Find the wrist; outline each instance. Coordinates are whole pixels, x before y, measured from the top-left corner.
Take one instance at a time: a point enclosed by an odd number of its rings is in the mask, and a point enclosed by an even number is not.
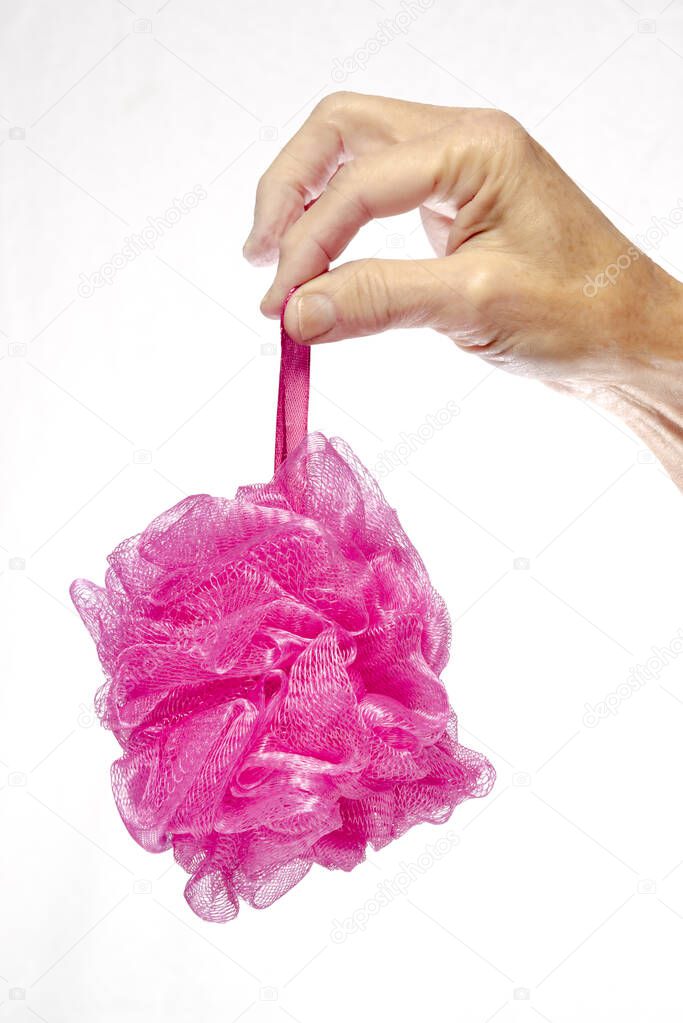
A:
[[[596,389],[591,396],[596,403],[618,415],[655,453],[679,487],[683,488],[683,284],[667,274],[658,266],[647,259],[648,284],[631,295],[619,323],[617,351],[612,379]]]

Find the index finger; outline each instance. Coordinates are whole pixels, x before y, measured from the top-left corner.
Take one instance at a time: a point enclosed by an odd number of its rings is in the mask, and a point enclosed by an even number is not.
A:
[[[377,151],[393,144],[444,126],[458,113],[456,109],[342,92],[324,98],[262,176],[257,186],[253,226],[242,251],[249,261],[256,264],[270,263],[277,257],[280,240],[288,228],[299,219],[307,205],[320,194],[342,164],[360,155]]]

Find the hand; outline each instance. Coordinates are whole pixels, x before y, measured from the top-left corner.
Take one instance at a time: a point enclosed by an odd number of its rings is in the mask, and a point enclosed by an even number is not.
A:
[[[394,327],[429,326],[505,369],[539,377],[552,386],[588,397],[624,416],[662,455],[661,428],[680,445],[672,469],[683,482],[683,287],[626,239],[514,119],[498,111],[429,106],[341,92],[323,100],[265,173],[258,185],[253,227],[243,252],[258,265],[279,258],[275,279],[260,307],[266,315],[276,317],[289,290],[304,281],[287,307],[285,325],[295,341],[319,343],[370,334]],[[436,259],[363,260],[346,263],[324,273],[364,224],[372,219],[403,213],[418,206]]]

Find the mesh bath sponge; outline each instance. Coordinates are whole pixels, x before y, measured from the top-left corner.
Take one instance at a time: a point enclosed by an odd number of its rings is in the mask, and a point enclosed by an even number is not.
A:
[[[106,680],[96,694],[96,709],[103,724],[112,730],[124,752],[111,768],[113,793],[120,814],[133,839],[150,852],[173,849],[176,861],[190,874],[184,893],[191,908],[206,921],[227,921],[237,916],[240,898],[257,908],[268,906],[299,882],[313,865],[350,870],[364,859],[368,846],[378,850],[419,822],[444,823],[460,801],[489,792],[495,773],[486,758],[458,743],[457,723],[440,676],[449,656],[450,624],[446,607],[431,585],[423,563],[374,480],[342,441],[307,431],[310,349],[292,342],[281,323],[281,358],[274,475],[270,483],[240,487],[233,500],[196,494],[161,514],[140,534],[121,543],[109,557],[104,588],[79,579],[70,588],[74,604],[97,645]]]

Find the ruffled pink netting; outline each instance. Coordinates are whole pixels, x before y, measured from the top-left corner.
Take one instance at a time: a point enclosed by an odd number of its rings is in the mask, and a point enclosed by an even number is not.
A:
[[[304,432],[307,397],[307,349],[286,349],[283,335],[276,471],[270,484],[240,487],[233,500],[202,495],[189,497],[158,517],[139,535],[122,542],[110,556],[104,589],[80,579],[72,585],[72,598],[96,644],[107,680],[96,696],[97,714],[118,740],[124,753],[112,766],[113,792],[121,816],[134,839],[151,852],[173,848],[176,861],[191,875],[184,892],[191,908],[205,920],[225,921],[236,917],[240,897],[256,907],[266,907],[301,880],[313,864],[350,870],[364,859],[368,845],[377,850],[419,822],[446,822],[457,803],[489,792],[495,774],[488,760],[458,743],[456,721],[440,676],[448,657],[450,626],[446,607],[431,585],[422,562],[373,479],[342,441]]]

